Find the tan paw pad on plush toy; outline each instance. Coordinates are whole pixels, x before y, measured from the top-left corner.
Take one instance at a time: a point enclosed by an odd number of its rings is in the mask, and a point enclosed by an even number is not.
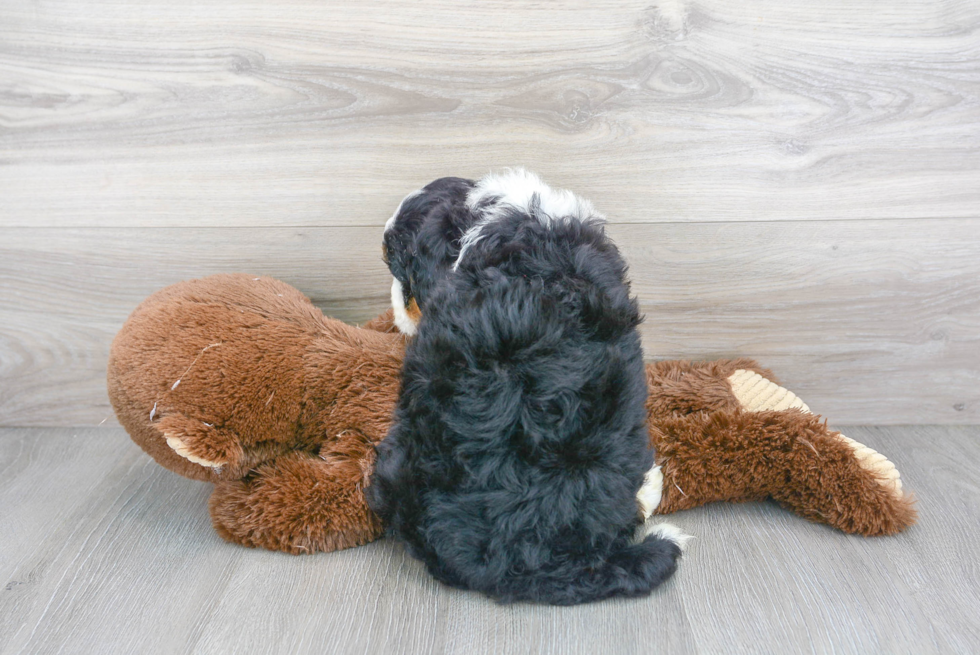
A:
[[[156,427],[163,435],[168,446],[176,453],[189,461],[219,471],[224,466],[237,463],[242,455],[242,449],[238,440],[224,431],[206,422],[188,418],[178,414],[162,416],[158,421]]]
[[[746,411],[756,412],[774,410],[798,409],[806,414],[813,414],[808,406],[792,392],[750,370],[738,369],[728,379],[733,392]],[[847,444],[853,451],[853,455],[861,467],[873,473],[881,484],[900,498],[904,496],[899,472],[893,463],[880,453],[840,433],[834,433],[838,439]]]
[[[224,463],[211,461],[194,455],[184,444],[181,439],[168,433],[163,433],[166,439],[167,445],[173,449],[175,453],[193,463],[210,468],[221,468]]]

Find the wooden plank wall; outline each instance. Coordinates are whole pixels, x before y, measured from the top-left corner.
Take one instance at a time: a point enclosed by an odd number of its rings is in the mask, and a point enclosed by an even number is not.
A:
[[[134,4],[105,0],[28,3],[0,0],[0,426],[83,425],[113,422],[103,384],[110,339],[141,298],[176,280],[228,270],[274,275],[296,285],[332,316],[361,322],[385,307],[389,281],[379,255],[381,226],[404,194],[443,174],[474,176],[508,165],[524,165],[596,202],[627,255],[647,319],[642,330],[649,358],[756,357],[819,412],[838,424],[977,423],[980,410],[980,4],[970,0],[874,3],[755,0],[591,0],[548,2],[425,0],[414,2],[155,0]]]

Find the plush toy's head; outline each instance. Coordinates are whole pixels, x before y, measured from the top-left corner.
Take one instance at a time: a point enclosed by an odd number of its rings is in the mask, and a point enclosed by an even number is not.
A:
[[[393,276],[391,294],[396,326],[406,335],[413,336],[427,299],[435,285],[458,266],[470,248],[483,239],[486,225],[509,216],[532,217],[543,223],[569,218],[600,222],[604,219],[589,202],[566,190],[551,188],[536,175],[524,169],[517,168],[487,175],[477,181],[453,177],[441,178],[405,197],[386,224],[383,243],[383,257]]]

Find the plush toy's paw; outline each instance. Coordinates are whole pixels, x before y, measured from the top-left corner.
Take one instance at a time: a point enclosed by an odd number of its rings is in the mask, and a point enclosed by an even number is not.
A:
[[[209,468],[218,469],[229,465],[234,466],[241,460],[243,453],[241,445],[236,437],[228,431],[217,428],[212,425],[180,415],[167,415],[154,424],[163,435],[171,449],[180,456],[192,462]]]
[[[210,468],[220,468],[224,465],[224,461],[211,461],[194,455],[190,448],[187,447],[181,439],[175,436],[165,435],[168,446],[178,454],[193,463]]]
[[[644,482],[637,494],[637,502],[643,519],[646,520],[652,515],[659,505],[662,497],[663,479],[663,474],[660,466],[654,466],[646,473]]]
[[[327,462],[318,457],[300,453],[293,454],[262,464],[244,479],[218,482],[210,499],[209,507],[214,527],[222,539],[242,545],[299,554],[332,551],[364,544],[382,536],[381,522],[367,505],[359,484],[362,473],[357,462]]]
[[[790,391],[752,371],[740,369],[734,372],[728,379],[734,394],[745,411],[765,411],[772,410],[776,411],[793,408],[809,413],[810,410],[805,403]]]
[[[838,432],[837,437],[851,448],[858,463],[862,468],[874,474],[880,484],[899,497],[903,497],[902,483],[899,472],[893,463],[880,453]]]

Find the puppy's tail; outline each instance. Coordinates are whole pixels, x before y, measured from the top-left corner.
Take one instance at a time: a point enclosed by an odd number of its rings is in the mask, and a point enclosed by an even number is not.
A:
[[[675,572],[678,559],[691,537],[672,524],[643,525],[638,535],[639,539],[610,554],[602,566],[591,568],[560,585],[549,585],[538,589],[537,600],[560,605],[571,605],[615,597],[635,597],[646,596]]]

